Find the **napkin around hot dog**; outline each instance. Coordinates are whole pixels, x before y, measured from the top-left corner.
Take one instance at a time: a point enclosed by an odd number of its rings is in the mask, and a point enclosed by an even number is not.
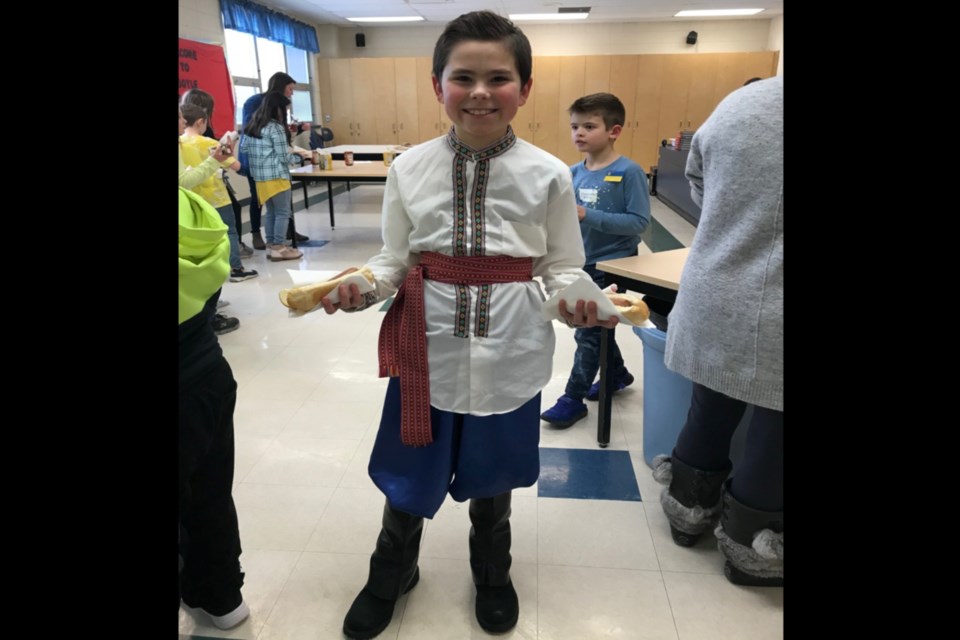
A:
[[[335,271],[301,270],[287,269],[295,287],[303,286],[329,280],[337,276],[341,272]],[[375,290],[374,286],[359,272],[355,272],[346,277],[342,284],[356,283],[361,294]],[[339,303],[339,286],[326,296],[331,302],[335,304]]]
[[[615,315],[620,322],[631,326],[648,327],[654,327],[653,323],[648,320],[638,325],[633,323],[620,313],[605,292],[615,292],[615,284],[602,291],[591,279],[579,278],[544,302],[541,311],[542,317],[547,320],[563,320],[559,312],[559,301],[565,299],[568,311],[573,311],[578,300],[593,301],[597,303],[597,320],[606,320]]]

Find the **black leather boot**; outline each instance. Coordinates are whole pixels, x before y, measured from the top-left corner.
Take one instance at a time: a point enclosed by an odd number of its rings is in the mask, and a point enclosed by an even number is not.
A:
[[[706,471],[691,466],[678,459],[674,451],[671,456],[656,456],[653,461],[654,469],[654,477],[659,483],[670,485],[661,494],[661,504],[670,524],[671,536],[678,546],[691,547],[698,541],[702,534],[714,526],[721,510],[720,497],[723,483],[733,467],[729,463],[726,469],[718,471]]]
[[[512,561],[510,553],[511,537],[509,518],[512,494],[508,492],[491,498],[471,499],[469,513],[472,524],[469,540],[471,569],[477,592],[475,611],[479,626],[490,633],[503,633],[513,628],[518,621],[519,609],[518,598],[509,574]]]
[[[369,578],[366,585],[355,599],[344,620],[343,632],[346,637],[355,640],[367,640],[380,634],[391,622],[396,601],[400,596],[413,588],[420,578],[417,563],[424,518],[396,510],[387,503],[384,509],[382,527],[375,550],[371,557]]]
[[[783,512],[770,512],[757,510],[736,500],[729,491],[729,481],[723,489],[723,509],[719,526],[715,530],[719,549],[725,558],[724,574],[731,583],[746,586],[783,587]]]
[[[299,233],[295,229],[295,224],[291,215],[290,223],[288,225],[287,236],[286,236],[288,240],[294,240],[295,237],[296,242],[304,242],[309,241],[309,237]]]

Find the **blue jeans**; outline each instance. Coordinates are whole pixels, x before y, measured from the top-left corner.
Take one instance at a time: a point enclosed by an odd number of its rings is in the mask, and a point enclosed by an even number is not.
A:
[[[263,224],[266,244],[285,244],[290,217],[292,216],[292,189],[288,189],[275,195],[264,203]]]
[[[574,336],[577,343],[577,348],[572,369],[565,390],[565,394],[575,399],[582,401],[586,396],[598,373],[600,364],[600,354],[601,328],[596,327],[581,329],[577,329]],[[619,348],[615,340],[615,332],[611,331],[608,338],[612,341],[613,359],[609,364],[609,371],[613,376],[615,381],[622,378],[628,373]],[[584,269],[600,288],[604,288],[605,284],[604,272],[598,271],[594,265],[585,265]]]
[[[240,255],[239,238],[236,227],[235,214],[231,203],[217,209],[223,222],[227,225],[230,248],[229,260],[231,269],[242,269],[242,264]]]

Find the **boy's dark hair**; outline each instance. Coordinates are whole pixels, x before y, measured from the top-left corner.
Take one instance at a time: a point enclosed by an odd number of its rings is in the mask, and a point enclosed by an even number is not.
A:
[[[296,84],[296,80],[289,75],[283,72],[277,72],[269,79],[267,92],[276,92],[283,93],[287,85],[292,84]]]
[[[577,99],[568,109],[568,114],[600,115],[607,131],[615,125],[623,126],[625,121],[625,108],[622,102],[615,96],[609,93],[595,93]]]
[[[196,121],[200,119],[210,120],[207,113],[203,108],[195,104],[185,104],[180,107],[180,110],[183,116],[187,126],[193,126]]]
[[[464,41],[502,42],[513,55],[522,85],[526,85],[531,76],[532,68],[532,55],[530,43],[522,31],[508,19],[488,11],[477,11],[464,14],[448,23],[436,44],[433,56],[433,74],[439,80],[455,46]]]
[[[244,128],[243,133],[252,137],[261,138],[261,130],[274,120],[278,119],[284,130],[289,145],[292,139],[291,133],[287,124],[287,108],[292,101],[281,93],[268,91],[260,105],[253,115],[248,125]]]
[[[758,77],[754,77],[749,79],[745,82],[743,86],[746,86],[755,82],[762,80],[762,78]]]
[[[200,107],[208,114],[205,116],[208,120],[212,118],[214,106],[214,100],[211,94],[200,89],[190,89],[181,96],[180,105],[195,105]],[[186,118],[186,113],[183,114]]]

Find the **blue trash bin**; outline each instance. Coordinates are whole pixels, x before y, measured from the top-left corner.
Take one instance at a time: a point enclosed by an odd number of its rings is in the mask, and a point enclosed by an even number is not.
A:
[[[686,420],[692,393],[692,384],[690,380],[666,368],[664,361],[666,333],[658,329],[634,327],[633,332],[638,335],[643,344],[643,448],[645,462],[650,466],[655,455],[664,454],[669,455]]]
[[[634,327],[633,332],[638,335],[643,344],[643,446],[645,462],[652,467],[652,459],[659,454],[670,455],[685,423],[692,395],[692,381],[670,370],[665,366],[664,357],[667,333],[658,329]],[[732,438],[730,457],[735,471],[742,457],[747,429],[744,425],[749,423],[753,410],[749,406]]]

